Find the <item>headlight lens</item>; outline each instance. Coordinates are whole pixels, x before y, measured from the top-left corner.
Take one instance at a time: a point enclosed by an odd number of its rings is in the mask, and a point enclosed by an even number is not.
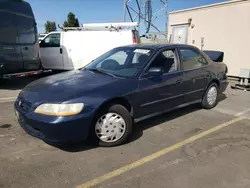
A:
[[[84,104],[82,103],[75,103],[71,104],[42,104],[35,109],[35,113],[48,115],[55,116],[68,116],[77,114],[81,112],[84,106]]]

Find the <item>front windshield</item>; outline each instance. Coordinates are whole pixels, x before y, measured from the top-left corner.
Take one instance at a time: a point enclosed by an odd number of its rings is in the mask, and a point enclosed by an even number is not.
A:
[[[97,70],[105,72],[115,76],[124,77],[131,77],[135,75],[145,64],[149,59],[149,57],[152,53],[152,50],[143,48],[122,47],[124,48],[117,48],[110,51],[101,56],[85,67],[86,69],[91,70]]]

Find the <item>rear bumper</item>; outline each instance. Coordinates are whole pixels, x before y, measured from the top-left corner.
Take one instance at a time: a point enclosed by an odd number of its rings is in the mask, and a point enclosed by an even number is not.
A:
[[[39,58],[34,59],[36,60],[28,61],[14,61],[14,62],[9,60],[3,59],[0,58],[0,75],[16,74],[20,73],[36,71],[40,70],[41,64],[41,62]]]
[[[33,75],[37,75],[47,72],[51,72],[49,71],[38,70],[36,71],[24,72],[9,74],[4,74],[3,73],[2,78],[6,79],[15,78],[13,77],[17,78],[29,76]]]
[[[70,143],[79,142],[83,141],[87,139],[89,135],[92,118],[92,114],[80,114],[75,116],[67,117],[58,117],[48,116],[36,114],[32,112],[28,114],[24,114],[14,106],[18,113],[18,121],[20,125],[26,132],[32,136],[48,142],[55,143]]]
[[[224,80],[220,82],[220,92],[223,93],[225,91],[229,84],[228,80]]]

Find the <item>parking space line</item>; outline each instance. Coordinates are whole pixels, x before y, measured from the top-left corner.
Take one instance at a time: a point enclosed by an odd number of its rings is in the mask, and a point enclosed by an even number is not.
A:
[[[17,98],[18,97],[8,97],[4,98],[0,98],[0,100],[13,100]]]
[[[83,184],[77,186],[77,188],[87,188],[98,185],[99,184],[105,181],[120,175],[126,172],[142,165],[160,157],[170,152],[180,148],[188,144],[208,135],[219,130],[239,121],[245,118],[243,117],[238,117],[222,124],[216,126],[201,133],[184,140],[173,145],[169,147],[163,149],[157,152],[138,160],[120,168],[106,174],[102,176],[98,177]]]
[[[249,112],[250,112],[250,108],[246,109],[235,114],[235,116],[241,116]]]
[[[4,103],[13,102],[16,100],[8,100],[4,101],[0,101],[0,103]]]

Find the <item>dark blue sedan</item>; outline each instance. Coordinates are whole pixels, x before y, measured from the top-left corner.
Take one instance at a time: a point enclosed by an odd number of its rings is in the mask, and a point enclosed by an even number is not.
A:
[[[96,139],[100,146],[115,146],[124,143],[132,132],[133,124],[143,119],[195,103],[201,103],[202,107],[208,109],[213,108],[217,103],[218,94],[225,91],[228,83],[226,74],[227,70],[226,65],[220,62],[213,62],[205,53],[194,47],[186,45],[172,45],[135,45],[116,48],[106,53],[98,58],[82,69],[63,73],[44,78],[34,82],[25,87],[18,97],[15,103],[15,107],[19,122],[23,129],[28,133],[33,136],[52,143],[58,143],[77,142],[85,140],[90,136]]]

